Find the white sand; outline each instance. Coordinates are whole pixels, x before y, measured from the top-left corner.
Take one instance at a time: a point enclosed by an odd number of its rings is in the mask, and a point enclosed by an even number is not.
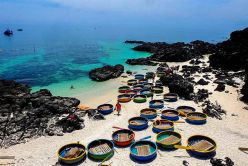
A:
[[[212,83],[207,86],[194,86],[198,88],[206,88],[214,94],[208,98],[213,102],[217,100],[220,105],[227,111],[227,115],[223,116],[223,120],[208,118],[207,124],[203,125],[191,125],[187,123],[175,123],[175,130],[182,134],[182,144],[186,146],[186,141],[189,136],[196,134],[206,135],[214,139],[218,144],[216,157],[220,158],[229,157],[235,162],[235,165],[241,166],[248,165],[248,155],[238,150],[238,147],[248,147],[248,125],[247,121],[248,117],[248,111],[242,108],[246,105],[237,99],[237,89],[226,85],[226,89],[229,93],[213,91],[217,85]],[[57,157],[56,152],[62,145],[73,142],[80,141],[87,145],[91,140],[102,138],[111,139],[111,135],[114,130],[112,126],[127,128],[128,123],[128,119],[135,116],[139,116],[141,109],[148,107],[148,102],[142,104],[138,104],[131,101],[126,104],[121,104],[124,106],[120,116],[113,114],[106,116],[106,120],[99,121],[89,120],[87,116],[85,118],[85,128],[63,136],[43,137],[29,141],[25,144],[21,144],[13,146],[7,149],[1,149],[0,155],[13,155],[17,158],[14,161],[0,160],[0,164],[4,162],[14,162],[18,165],[42,166],[53,165],[57,162]],[[183,160],[187,160],[193,166],[211,165],[209,160],[203,160],[192,157],[184,150],[180,149],[173,151],[160,151],[156,159],[145,165],[171,165],[175,166],[182,165]],[[95,107],[110,100],[113,100],[109,103],[115,104],[118,94],[117,90],[120,85],[125,85],[120,81],[131,79],[131,78],[121,78],[109,81],[105,91],[98,91],[92,92],[95,97],[88,98],[83,94],[80,96],[75,96],[81,100],[82,104],[87,104],[92,107]],[[128,165],[140,165],[129,158],[129,148],[124,148],[122,149],[117,149],[117,152],[107,163],[113,162],[113,166]],[[191,101],[180,100],[175,103],[165,103],[171,107],[176,107],[182,105],[187,105],[194,106],[199,112],[203,112],[200,106]],[[137,140],[143,137],[151,135],[152,137],[151,141],[156,141],[156,135],[152,131],[152,126],[146,130],[135,132]],[[87,158],[81,165],[98,165],[99,163],[91,161]],[[155,96],[154,99],[159,99],[163,96]],[[165,93],[168,92],[168,88],[165,88]],[[231,116],[231,114],[236,114],[239,116]]]

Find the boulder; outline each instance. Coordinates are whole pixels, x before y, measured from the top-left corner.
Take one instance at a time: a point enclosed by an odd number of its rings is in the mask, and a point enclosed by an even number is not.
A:
[[[220,85],[219,83],[214,91],[218,91],[221,92],[225,91],[225,84],[220,83]]]
[[[119,77],[124,71],[124,66],[119,64],[118,65],[112,66],[108,65],[103,67],[94,69],[89,72],[89,76],[92,80],[97,81],[104,81],[115,78]]]
[[[196,83],[199,85],[208,85],[210,83],[202,78]]]
[[[126,63],[130,65],[142,65],[155,66],[158,64],[154,62],[153,62],[148,58],[139,58],[137,59],[130,59],[126,60]]]
[[[248,67],[247,65],[245,72],[245,83],[242,88],[241,90],[241,94],[244,96],[241,98],[244,102],[248,102]]]

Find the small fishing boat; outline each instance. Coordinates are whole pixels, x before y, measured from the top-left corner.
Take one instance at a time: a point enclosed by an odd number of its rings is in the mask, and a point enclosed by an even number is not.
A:
[[[162,113],[161,118],[164,119],[172,121],[176,121],[179,120],[179,112],[173,109],[166,109],[162,111]]]
[[[138,80],[135,79],[131,79],[127,81],[127,84],[131,86],[137,84]]]
[[[136,74],[135,77],[135,79],[140,80],[144,79],[145,77],[145,75],[141,74]]]
[[[60,162],[61,162],[65,164],[74,164],[79,162],[85,158],[86,156],[86,149],[85,145],[81,144],[79,142],[77,143],[73,143],[67,144],[63,146],[58,150],[57,154]]]
[[[148,80],[146,79],[142,79],[138,80],[139,85],[140,84],[143,84],[148,83]]]
[[[125,94],[128,94],[132,97],[136,95],[138,93],[134,90],[127,90]]]
[[[137,92],[140,92],[144,87],[145,86],[141,84],[137,84],[133,86],[133,90]]]
[[[119,146],[120,147],[124,147],[128,146],[133,142],[135,138],[135,133],[131,130],[125,129],[121,129],[116,131],[112,134],[112,140],[114,141],[115,145]]]
[[[126,103],[131,101],[131,96],[128,94],[120,94],[122,95],[118,95],[118,101],[122,103]]]
[[[151,83],[145,83],[142,85],[144,85],[143,89],[150,90],[152,88],[153,84]]]
[[[119,93],[126,93],[126,91],[132,89],[128,86],[122,86],[120,87],[119,88]]]
[[[135,142],[131,145],[130,150],[130,156],[134,159],[138,161],[141,161],[146,162],[151,160],[155,158],[157,154],[157,145],[153,142],[146,140],[141,140],[136,142]]]
[[[195,108],[188,106],[181,106],[177,107],[177,110],[181,116],[185,116],[189,113],[195,112],[196,111]]]
[[[160,108],[160,109],[164,107],[164,101],[162,100],[151,100],[149,103],[149,107],[152,108]]]
[[[136,103],[143,103],[147,101],[147,97],[144,95],[136,95],[133,97],[133,101]]]
[[[127,126],[131,129],[136,130],[142,130],[147,128],[148,126],[148,120],[146,118],[142,117],[134,117],[128,120],[128,122],[129,125]]]
[[[164,131],[173,131],[174,129],[174,123],[170,121],[164,120],[155,120],[152,125],[153,125],[153,130],[156,134],[157,133]]]
[[[157,145],[163,148],[170,149],[174,149],[174,145],[181,145],[181,140],[182,138],[180,134],[176,132],[172,131],[164,131],[159,133],[158,133],[156,137],[156,141]]]
[[[153,119],[157,117],[157,113],[156,109],[150,108],[144,108],[146,109],[142,109],[140,112],[140,116],[148,119]]]
[[[166,93],[168,94],[164,94],[164,100],[168,102],[176,102],[178,99],[178,95],[175,93]]]
[[[109,159],[110,158],[114,155],[114,145],[112,141],[105,139],[98,139],[96,140],[95,140],[89,143],[87,147],[88,155],[91,158],[97,160],[103,160],[107,158]]]
[[[155,93],[163,93],[163,87],[161,86],[154,86],[153,88],[152,86],[152,91]]]
[[[103,105],[99,105],[97,108],[98,112],[99,112],[104,115],[106,115],[112,113],[114,109],[112,104],[101,104]]]
[[[148,89],[143,89],[145,90],[141,90],[140,93],[142,95],[146,95],[144,96],[151,97],[153,94],[153,92]]]
[[[212,156],[216,153],[217,144],[216,143],[213,139],[206,136],[200,135],[195,135],[190,137],[189,137],[187,141],[187,150],[188,150],[193,154],[199,156],[205,157]]]
[[[193,113],[188,113],[186,116],[187,119],[185,120],[189,123],[194,124],[205,124],[207,119],[207,115],[203,113],[197,112],[191,112]]]

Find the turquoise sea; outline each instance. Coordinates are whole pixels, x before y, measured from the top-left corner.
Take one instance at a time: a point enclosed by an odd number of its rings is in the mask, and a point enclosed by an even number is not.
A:
[[[112,65],[119,64],[123,64],[126,70],[141,71],[145,66],[130,66],[125,63],[126,59],[133,58],[146,57],[150,54],[143,52],[137,52],[130,49],[136,45],[124,44],[125,40],[132,39],[150,41],[165,41],[169,42],[182,41],[189,41],[199,39],[210,41],[215,40],[222,40],[224,36],[228,36],[227,32],[220,33],[220,31],[204,33],[193,29],[187,29],[182,30],[161,28],[148,26],[148,27],[112,27],[73,25],[12,25],[10,28],[14,31],[14,35],[8,38],[2,34],[0,36],[0,78],[15,80],[18,82],[27,84],[31,86],[33,91],[45,88],[49,89],[54,95],[71,96],[84,90],[88,91],[98,85],[99,83],[91,81],[88,76],[88,73],[91,69],[109,64]],[[2,32],[9,26],[0,24],[0,31]],[[20,32],[16,31],[17,28],[23,28],[24,31]],[[75,86],[75,90],[70,89],[71,85]]]

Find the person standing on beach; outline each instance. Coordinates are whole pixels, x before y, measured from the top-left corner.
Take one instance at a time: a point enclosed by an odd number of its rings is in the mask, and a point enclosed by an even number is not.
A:
[[[120,116],[121,106],[122,105],[118,102],[120,101],[118,101],[115,107],[116,112],[117,110],[117,115]]]

